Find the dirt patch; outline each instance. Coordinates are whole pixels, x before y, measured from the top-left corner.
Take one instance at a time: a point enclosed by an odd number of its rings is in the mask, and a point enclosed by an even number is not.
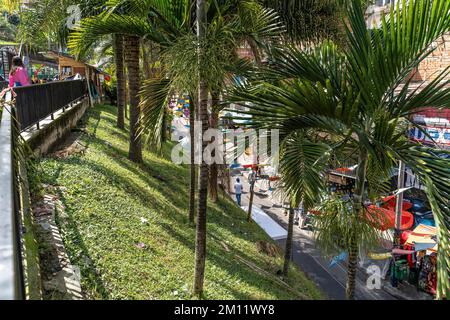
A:
[[[71,132],[71,134],[67,137],[65,141],[58,145],[58,147],[48,156],[58,159],[64,159],[70,156],[75,155],[84,155],[88,147],[84,145],[79,141],[81,137],[84,132],[81,128]]]
[[[265,254],[272,257],[278,257],[281,255],[281,251],[279,247],[274,244],[264,241],[257,241],[256,244],[258,252]]]

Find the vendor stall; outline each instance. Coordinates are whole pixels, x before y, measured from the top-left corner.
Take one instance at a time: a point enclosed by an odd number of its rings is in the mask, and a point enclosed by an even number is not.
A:
[[[437,275],[436,271],[437,257],[437,250],[438,246],[436,238],[437,234],[437,228],[430,226],[421,224],[411,231],[403,231],[401,238],[401,248],[396,248],[392,251],[394,256],[391,273],[391,282],[395,287],[398,281],[407,281],[412,284],[416,285],[418,289],[433,295],[436,295]]]

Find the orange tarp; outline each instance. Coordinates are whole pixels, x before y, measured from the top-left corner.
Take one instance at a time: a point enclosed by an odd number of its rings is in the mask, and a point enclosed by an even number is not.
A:
[[[429,226],[422,224],[420,224],[415,228],[409,236],[405,244],[408,245],[414,246],[414,244],[419,243],[435,243],[435,246],[432,248],[426,251],[437,252],[437,248],[438,246],[436,242],[432,237],[437,235],[437,228],[435,227]]]

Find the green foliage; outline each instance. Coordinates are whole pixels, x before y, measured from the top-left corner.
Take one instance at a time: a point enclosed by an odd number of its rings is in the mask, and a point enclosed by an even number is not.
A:
[[[449,69],[442,71],[435,79],[421,86],[420,90],[411,87],[410,74],[419,63],[433,52],[432,42],[450,30],[450,2],[442,0],[417,0],[413,1],[399,1],[382,20],[381,28],[368,30],[365,20],[364,9],[360,1],[352,1],[346,10],[346,40],[348,44],[344,50],[327,41],[315,49],[300,50],[293,47],[282,48],[276,47],[270,52],[268,67],[260,69],[255,78],[229,92],[229,101],[245,105],[251,110],[247,113],[253,115],[251,126],[262,128],[279,128],[281,139],[287,139],[291,133],[301,130],[315,131],[323,142],[331,145],[333,158],[361,158],[360,154],[368,154],[368,165],[365,173],[369,194],[373,200],[386,192],[386,181],[393,166],[400,160],[404,160],[415,172],[431,185],[427,192],[431,201],[437,202],[433,214],[440,223],[443,245],[439,247],[439,255],[446,257],[450,254],[448,243],[449,220],[448,201],[449,160],[440,159],[428,151],[418,149],[418,144],[411,141],[404,135],[410,127],[418,127],[423,133],[423,128],[412,122],[412,116],[423,106],[450,108]],[[439,277],[439,297],[450,296],[450,286],[446,277]],[[450,265],[448,259],[439,259],[439,274],[450,273]]]
[[[67,46],[67,41],[69,34],[69,30],[67,26],[67,19],[69,18],[68,7],[72,5],[77,5],[80,9],[82,17],[88,17],[101,12],[104,0],[41,0],[34,1],[32,6],[24,8],[20,11],[20,18],[19,31],[17,34],[17,39],[37,50],[48,49],[65,50]]]
[[[325,188],[322,173],[329,159],[330,151],[329,145],[322,143],[317,143],[310,141],[303,131],[295,131],[283,141],[280,154],[280,167],[282,187],[284,192],[288,194],[295,207],[299,206],[300,201],[305,209],[313,207],[318,201]]]
[[[6,17],[5,19],[4,15],[0,16],[0,39],[4,41],[4,40],[9,41],[14,41],[16,37],[15,38],[16,34],[17,30],[16,31],[16,26],[10,23]]]
[[[353,206],[351,200],[344,200],[340,197],[334,197],[332,196],[322,202],[316,209],[321,213],[315,216],[313,222],[317,243],[324,253],[331,256],[336,254],[345,249],[348,253],[351,248],[352,242],[356,240],[360,247],[369,250],[375,248],[379,248],[382,238],[382,232],[375,228],[364,217],[354,214]]]
[[[20,0],[1,0],[0,3],[0,7],[1,9],[6,11],[7,13],[11,15],[17,11],[21,2]]]
[[[312,42],[318,42],[323,39],[332,39],[338,43],[343,41],[344,35],[342,15],[343,13],[341,0],[299,0],[295,1],[287,0],[262,0],[261,2],[266,6],[273,9],[278,13],[287,29],[287,34],[290,41],[301,42],[305,43]]]

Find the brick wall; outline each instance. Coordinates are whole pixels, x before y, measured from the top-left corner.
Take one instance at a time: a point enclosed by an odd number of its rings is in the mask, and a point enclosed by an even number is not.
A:
[[[431,81],[435,79],[437,75],[450,65],[450,33],[440,38],[432,44],[436,48],[425,60],[421,62],[417,71],[414,75],[414,80],[419,81]]]

